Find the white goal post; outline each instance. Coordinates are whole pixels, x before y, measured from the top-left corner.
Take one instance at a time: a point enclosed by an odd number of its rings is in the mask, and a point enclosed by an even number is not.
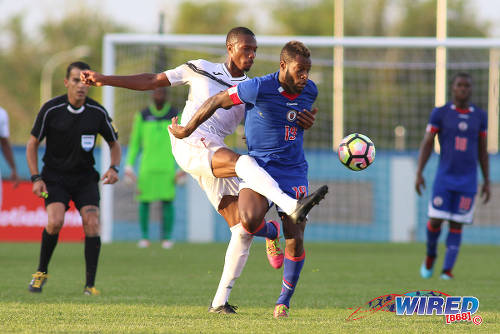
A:
[[[498,112],[499,90],[498,86],[499,78],[500,39],[468,38],[449,38],[442,40],[429,38],[364,37],[346,37],[338,39],[331,37],[305,36],[256,36],[259,47],[267,46],[279,49],[287,42],[291,40],[299,40],[309,47],[322,48],[326,50],[331,49],[333,54],[333,47],[338,46],[347,49],[372,50],[379,49],[434,50],[439,47],[443,47],[447,49],[482,50],[489,52],[488,89],[488,111],[489,115],[488,134],[488,149],[490,153],[498,152]],[[226,35],[176,35],[172,34],[160,35],[136,34],[109,34],[104,37],[103,44],[103,66],[102,73],[110,75],[116,73],[117,47],[121,45],[148,46],[183,46],[187,45],[210,46],[217,46],[222,49],[225,42]],[[101,233],[103,242],[111,242],[113,225],[113,186],[102,186],[101,191],[101,215],[102,229]],[[103,89],[103,104],[108,111],[111,117],[114,117],[115,97],[115,89],[106,85]],[[333,124],[328,124],[331,134],[330,147],[336,148],[339,141],[344,135],[344,124],[338,124],[334,129]],[[341,85],[340,90],[332,85],[329,93],[322,92],[323,95],[330,95],[328,99],[333,99],[332,96],[341,97],[345,104],[349,103],[344,97],[346,87]],[[110,164],[108,147],[104,142],[101,152],[101,171],[107,170]],[[342,117],[338,118],[334,115],[344,116],[344,106],[333,107],[333,102],[329,107],[333,114],[332,119],[346,119]],[[342,69],[349,60],[349,55],[344,55]],[[312,55],[314,68],[314,52]],[[331,69],[333,65],[326,68]]]

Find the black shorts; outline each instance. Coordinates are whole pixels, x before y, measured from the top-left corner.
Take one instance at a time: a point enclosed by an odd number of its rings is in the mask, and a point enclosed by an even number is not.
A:
[[[87,205],[91,205],[99,207],[100,197],[98,185],[99,175],[95,170],[77,174],[75,173],[62,173],[44,167],[42,171],[42,178],[47,187],[48,197],[45,201],[45,206],[56,202],[63,203],[68,211],[70,200],[73,200],[78,211],[83,207]]]

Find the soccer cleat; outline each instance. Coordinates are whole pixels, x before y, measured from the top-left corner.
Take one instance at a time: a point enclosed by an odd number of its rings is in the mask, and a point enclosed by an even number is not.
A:
[[[424,261],[421,266],[420,270],[420,274],[422,278],[427,279],[428,279],[433,275],[433,271],[434,269],[432,266],[429,270],[428,267],[427,269],[426,262]]]
[[[237,313],[236,310],[238,307],[234,305],[230,305],[227,301],[225,304],[217,307],[209,306],[208,311],[209,313],[228,314],[235,314]]]
[[[328,185],[323,185],[317,190],[312,194],[298,200],[296,210],[289,216],[292,222],[293,223],[298,224],[304,222],[309,211],[323,199],[328,191]]]
[[[41,292],[43,286],[46,282],[48,278],[48,274],[39,271],[33,274],[32,275],[32,279],[29,285],[29,291],[32,292]]]
[[[95,288],[95,286],[93,287],[85,287],[84,290],[84,295],[89,295],[95,296],[100,295],[100,291]]]
[[[441,275],[440,274],[440,279],[445,280],[450,280],[454,279],[454,277],[452,273],[450,272],[452,271],[443,271]]]
[[[274,318],[278,319],[279,318],[284,318],[288,317],[289,309],[286,305],[282,304],[277,304],[275,307],[273,314]]]
[[[268,260],[270,264],[273,268],[278,269],[282,267],[284,259],[284,255],[280,247],[279,234],[280,236],[280,224],[275,221],[270,221],[270,223],[274,224],[276,228],[277,232],[277,238],[273,239],[266,238],[266,251]]]
[[[172,249],[174,245],[174,242],[170,240],[164,240],[161,245],[162,248],[165,249]]]
[[[145,239],[141,239],[138,243],[138,247],[141,248],[147,248],[151,245],[150,244],[149,240]]]

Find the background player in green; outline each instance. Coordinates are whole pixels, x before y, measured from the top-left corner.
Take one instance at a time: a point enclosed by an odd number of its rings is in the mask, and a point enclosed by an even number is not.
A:
[[[171,235],[174,221],[174,210],[173,201],[175,196],[176,166],[174,158],[172,154],[169,134],[167,128],[173,117],[177,116],[178,112],[167,100],[167,94],[165,86],[154,90],[152,96],[154,103],[135,115],[133,126],[128,148],[125,171],[126,180],[136,181],[133,167],[140,151],[141,154],[137,183],[137,198],[139,202],[139,216],[142,238],[137,246],[144,248],[149,246],[149,213],[150,203],[154,201],[161,201],[162,209],[162,225],[160,237],[163,241],[162,247],[168,249],[172,247]]]

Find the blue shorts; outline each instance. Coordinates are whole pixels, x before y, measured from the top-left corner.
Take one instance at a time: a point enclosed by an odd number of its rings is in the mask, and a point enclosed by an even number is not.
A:
[[[459,223],[472,224],[475,206],[475,198],[476,192],[461,192],[442,189],[438,187],[434,187],[433,192],[428,209],[428,217],[433,218],[442,219]]]
[[[308,195],[308,187],[307,170],[290,168],[285,169],[277,168],[274,166],[270,166],[270,164],[265,164],[257,159],[256,160],[259,164],[278,184],[281,190],[288,195],[293,198],[299,199],[300,198]],[[240,189],[249,188],[243,179],[240,184]],[[277,205],[277,210],[279,213],[284,212]],[[274,202],[269,201],[269,207],[271,207]],[[288,170],[290,172],[285,172]]]

